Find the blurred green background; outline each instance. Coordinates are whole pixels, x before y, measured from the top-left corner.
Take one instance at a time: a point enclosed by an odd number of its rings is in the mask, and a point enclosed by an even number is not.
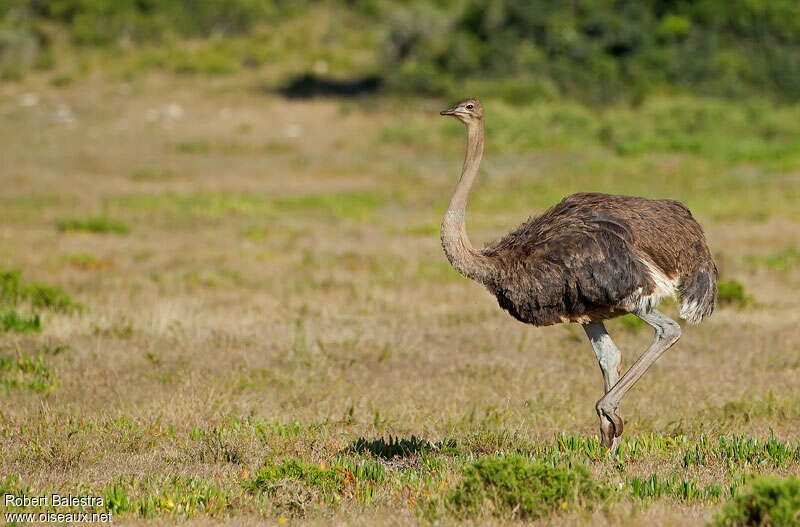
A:
[[[355,79],[373,75],[385,91],[447,95],[469,88],[516,103],[566,96],[594,104],[622,100],[638,103],[652,91],[677,90],[724,97],[770,96],[786,102],[800,99],[800,4],[794,0],[611,1],[433,0],[413,1],[347,0],[323,2],[272,0],[5,0],[0,5],[0,58],[3,80],[20,79],[31,69],[63,70],[67,48],[83,55],[112,57],[126,76],[151,67],[189,74],[227,75],[249,68],[291,75],[314,72],[316,76]],[[60,82],[91,68],[92,61],[84,58],[77,71],[62,74]],[[322,9],[325,13],[323,27],[317,27]]]

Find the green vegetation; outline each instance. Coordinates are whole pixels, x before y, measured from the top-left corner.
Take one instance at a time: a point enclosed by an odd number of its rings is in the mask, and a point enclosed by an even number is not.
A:
[[[333,507],[343,498],[351,498],[366,504],[374,499],[376,486],[385,482],[387,477],[386,469],[382,463],[370,461],[348,462],[336,459],[329,467],[325,462],[317,465],[294,459],[285,459],[276,464],[268,463],[261,467],[253,480],[244,483],[244,487],[253,492],[261,492],[271,497],[278,511],[286,514],[301,515],[305,502],[311,501]]]
[[[81,252],[79,253],[74,253],[67,256],[66,259],[70,266],[87,271],[104,269],[113,267],[114,263],[112,260],[104,258],[99,258],[91,254]]]
[[[555,467],[545,463],[533,461],[514,454],[503,456],[487,456],[465,467],[462,478],[456,487],[445,496],[446,507],[459,517],[469,517],[489,514],[500,517],[515,517],[525,519],[535,519],[545,517],[559,510],[573,509],[578,507],[591,509],[592,505],[610,495],[609,490],[591,478],[587,469],[578,465],[570,467]]]
[[[344,483],[344,472],[332,467],[314,465],[294,459],[288,459],[276,464],[268,464],[261,467],[253,480],[248,486],[249,490],[269,492],[275,489],[277,484],[284,480],[295,480],[316,488],[329,495],[340,489]]]
[[[337,193],[293,196],[279,199],[274,202],[279,209],[290,212],[294,210],[303,211],[324,211],[341,218],[358,219],[363,220],[368,217],[374,209],[383,204],[385,200],[384,196],[369,192],[359,192],[357,193]]]
[[[374,0],[288,2],[280,0],[233,0],[228,2],[75,0],[42,3],[31,0],[12,0],[0,6],[0,27],[8,28],[1,70],[4,80],[21,80],[27,68],[53,69],[55,62],[53,26],[61,29],[78,49],[103,47],[112,55],[131,43],[139,48],[132,68],[156,67],[177,73],[227,75],[270,62],[291,61],[301,43],[290,35],[269,36],[278,23],[303,31],[324,11],[338,21],[348,20],[355,32],[327,30],[324,53],[307,44],[306,52],[336,64],[339,75],[356,76],[365,73],[380,73],[391,91],[461,96],[465,91],[518,104],[557,98],[560,94],[595,102],[615,100],[622,96],[635,103],[650,93],[677,88],[709,95],[732,97],[771,95],[796,101],[800,94],[800,9],[794,0],[751,1],[649,2],[621,6],[609,0],[582,0],[575,4],[517,0],[425,0],[413,2],[378,2]],[[355,54],[368,55],[368,60],[347,58]],[[71,82],[69,74],[53,78]],[[179,43],[188,38],[194,42],[188,46]]]
[[[217,516],[228,508],[230,499],[229,494],[214,483],[190,476],[167,475],[159,477],[121,477],[115,482],[107,486],[102,493],[106,502],[106,509],[118,516],[133,516],[148,519],[166,516],[174,516],[187,518],[198,515]]]
[[[190,141],[186,141],[182,142],[177,145],[177,149],[181,152],[186,153],[208,153],[211,149],[211,145],[207,141],[197,140]]]
[[[375,457],[388,460],[398,457],[406,457],[415,455],[422,452],[427,452],[449,447],[450,448],[455,448],[455,442],[444,442],[436,444],[422,439],[412,435],[410,438],[399,438],[390,436],[388,440],[382,437],[374,440],[368,440],[362,437],[353,442],[349,448],[352,452],[360,454],[369,453]]]
[[[640,318],[632,314],[622,316],[617,321],[628,331],[632,333],[636,333],[643,329],[647,324]]]
[[[749,489],[732,499],[715,518],[713,525],[717,527],[744,527],[753,526],[776,527],[795,527],[800,526],[800,479],[793,477],[783,479],[774,477],[761,477],[753,479]]]
[[[74,82],[74,76],[67,74],[61,74],[53,77],[50,81],[50,85],[57,87],[64,87],[69,85]]]
[[[701,500],[712,501],[719,499],[723,494],[723,486],[718,483],[712,483],[702,486],[698,485],[695,479],[683,479],[674,474],[671,478],[663,478],[655,474],[645,478],[631,478],[627,483],[631,497],[640,500],[645,500],[671,496],[687,501]]]
[[[0,384],[6,393],[15,388],[19,388],[41,392],[49,391],[57,386],[55,379],[53,367],[45,364],[43,355],[38,353],[35,357],[24,355],[13,356],[5,355],[0,355]]]
[[[71,297],[58,286],[36,282],[25,282],[21,280],[22,271],[17,269],[0,270],[0,304],[4,303],[14,305],[24,302],[30,302],[31,306],[49,309],[56,311],[67,312],[80,306],[71,300]]]
[[[135,41],[162,41],[172,36],[210,36],[214,34],[234,34],[246,31],[256,23],[269,20],[281,13],[286,13],[286,8],[281,9],[283,2],[243,0],[234,0],[223,2],[194,2],[190,0],[170,0],[155,2],[128,0],[62,0],[58,2],[39,3],[27,0],[11,0],[0,6],[0,16],[4,15],[9,20],[20,20],[35,25],[36,20],[49,20],[61,23],[68,29],[72,38],[76,43],[86,45],[116,44],[122,34]]]
[[[133,336],[134,330],[133,323],[123,317],[124,318],[115,318],[106,324],[101,325],[97,324],[92,324],[92,331],[94,335],[122,339],[129,339]]]
[[[0,309],[0,331],[12,331],[20,333],[29,332],[37,332],[41,330],[41,321],[39,315],[35,314],[28,317],[19,315],[16,310],[9,306],[2,306]]]
[[[465,3],[415,3],[394,10],[388,25],[387,59],[397,72],[390,76],[391,85],[435,92],[447,90],[453,81],[486,76],[514,78],[513,84],[493,83],[492,90],[507,93],[512,102],[525,102],[514,97],[564,92],[595,101],[615,99],[622,93],[634,98],[648,91],[669,85],[689,87],[698,92],[732,96],[770,92],[796,100],[800,95],[800,32],[798,4],[792,0],[749,2],[724,2],[716,0],[689,3],[671,2],[648,2],[622,6],[607,0],[583,0],[575,4],[543,2],[473,0]]]
[[[130,233],[130,229],[126,224],[121,221],[111,219],[105,216],[95,216],[85,219],[68,219],[60,220],[57,224],[58,230],[63,232],[82,231],[97,233],[126,234]]]
[[[10,331],[21,333],[33,333],[41,331],[42,323],[39,314],[33,313],[28,315],[20,314],[15,308],[20,305],[46,309],[58,312],[69,312],[81,308],[80,304],[75,303],[68,294],[58,286],[36,282],[23,282],[21,279],[22,271],[17,269],[0,270],[0,333]]]
[[[718,298],[720,305],[730,305],[743,306],[752,301],[751,297],[745,294],[744,286],[737,280],[732,279],[717,282]]]
[[[800,264],[800,251],[794,247],[789,247],[782,250],[763,255],[749,254],[745,256],[745,261],[758,265],[762,265],[770,269],[780,270],[784,271],[792,268]]]

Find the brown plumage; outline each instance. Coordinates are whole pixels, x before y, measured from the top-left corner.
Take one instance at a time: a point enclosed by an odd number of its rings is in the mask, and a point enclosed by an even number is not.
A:
[[[618,413],[619,400],[657,358],[679,338],[681,327],[655,309],[661,299],[680,293],[680,317],[697,324],[715,308],[717,270],[700,226],[685,206],[677,201],[592,193],[573,194],[482,250],[474,250],[466,234],[465,211],[469,191],[477,175],[484,144],[483,107],[477,99],[464,99],[441,113],[459,118],[467,127],[467,151],[460,180],[443,221],[441,235],[443,248],[452,265],[463,275],[481,283],[498,299],[499,305],[517,319],[535,326],[544,326],[562,322],[577,322],[583,324],[603,370],[607,393],[597,404],[603,442],[615,450],[622,432],[622,421]],[[656,329],[656,338],[653,344],[623,377],[619,378],[619,354],[601,321],[633,312]]]
[[[650,269],[657,269],[680,290],[684,313],[691,314],[691,321],[696,322],[713,311],[716,270],[701,229],[686,207],[675,201],[591,193],[570,195],[540,216],[530,220],[482,251],[493,261],[497,273],[485,283],[504,309],[521,321],[540,326],[563,322],[591,322],[622,315],[633,310],[645,301],[652,308],[662,297],[671,295],[672,291],[660,291]]]

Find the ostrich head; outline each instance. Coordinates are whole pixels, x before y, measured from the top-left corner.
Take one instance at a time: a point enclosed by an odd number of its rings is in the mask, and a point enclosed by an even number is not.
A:
[[[474,98],[467,98],[456,103],[446,110],[440,112],[441,115],[450,116],[454,116],[465,124],[468,125],[481,122],[483,118],[483,109],[480,101]]]

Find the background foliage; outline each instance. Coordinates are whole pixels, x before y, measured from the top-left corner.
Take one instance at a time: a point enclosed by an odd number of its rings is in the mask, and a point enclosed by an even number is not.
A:
[[[355,17],[378,36],[370,51],[374,56],[374,67],[391,89],[402,92],[444,94],[463,81],[493,78],[492,90],[508,98],[552,97],[559,92],[597,103],[625,97],[635,101],[653,90],[676,86],[703,94],[736,97],[767,93],[789,100],[800,99],[800,4],[792,0],[703,0],[696,2],[668,0],[627,1],[611,0],[579,0],[568,2],[549,0],[434,0],[404,1],[356,0],[336,2],[290,2],[283,0],[165,0],[7,0],[0,5],[0,54],[5,62],[34,63],[37,49],[40,64],[48,64],[47,51],[52,44],[48,23],[65,29],[74,45],[112,47],[157,44],[185,37],[204,38],[248,34],[260,26],[267,30],[322,4],[344,16]],[[217,66],[199,70],[221,74],[236,69]]]

